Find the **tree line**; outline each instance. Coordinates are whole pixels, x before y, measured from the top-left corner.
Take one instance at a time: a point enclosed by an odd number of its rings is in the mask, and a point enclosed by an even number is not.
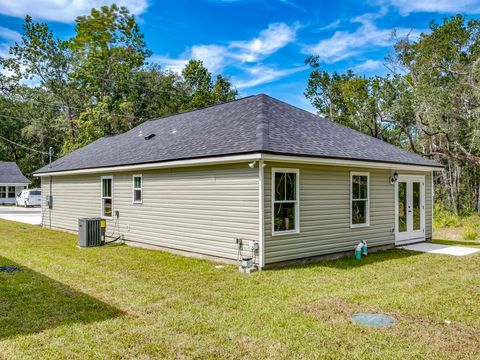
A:
[[[24,21],[22,38],[10,48],[10,57],[0,59],[0,64],[6,71],[0,78],[0,135],[16,143],[41,151],[53,147],[56,159],[103,136],[123,133],[146,120],[231,100],[237,96],[237,91],[226,77],[221,75],[213,76],[203,65],[201,61],[190,60],[180,73],[162,70],[158,65],[148,63],[151,53],[146,46],[143,36],[135,19],[126,8],[113,5],[92,10],[90,14],[76,18],[74,35],[66,40],[55,35],[47,24],[36,22],[28,15]],[[27,176],[31,176],[32,172],[48,162],[47,157],[5,141],[0,141],[0,159],[16,161]]]
[[[384,65],[388,70],[386,76],[362,77],[352,71],[340,74],[322,71],[318,57],[312,56],[305,61],[312,67],[305,94],[320,114],[345,125],[444,164],[445,170],[436,174],[436,201],[456,213],[480,210],[480,21],[456,15],[440,23],[430,22],[430,32],[413,39],[409,36],[397,38],[392,34],[395,44]]]
[[[151,56],[135,18],[126,8],[112,5],[92,10],[90,14],[76,18],[74,33],[69,39],[61,39],[44,23],[36,22],[28,15],[24,21],[22,39],[11,46],[9,58],[0,58],[0,64],[6,71],[0,75],[0,136],[27,147],[43,152],[52,146],[56,159],[103,136],[122,133],[149,119],[232,100],[239,94],[227,77],[220,75],[213,76],[200,60],[190,60],[180,73],[164,70],[148,61]],[[480,208],[480,21],[459,15],[444,20],[442,24],[430,23],[430,32],[413,39],[409,36],[398,38],[392,34],[395,44],[384,65],[388,75],[367,77],[361,76],[350,70],[344,73],[328,72],[321,68],[319,56],[312,56],[305,60],[311,67],[305,94],[320,114],[352,128],[445,164],[445,170],[436,174],[436,199],[445,207],[457,213]],[[35,169],[47,163],[47,157],[5,141],[0,141],[0,160],[15,160],[29,177]]]

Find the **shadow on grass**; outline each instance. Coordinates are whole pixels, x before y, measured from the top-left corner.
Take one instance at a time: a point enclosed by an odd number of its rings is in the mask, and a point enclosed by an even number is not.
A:
[[[41,274],[13,262],[6,258],[0,256],[0,266],[7,265],[17,266],[21,269],[10,273],[0,272],[0,340],[17,335],[33,334],[41,331],[63,325],[77,323],[89,323],[102,321],[124,315],[122,311],[95,298],[83,293]]]
[[[408,258],[420,255],[423,253],[398,249],[390,249],[371,253],[360,260],[356,260],[353,254],[353,250],[351,256],[347,256],[336,259],[315,260],[309,263],[285,265],[277,267],[273,267],[268,270],[278,270],[296,268],[316,268],[320,267],[340,269],[346,270],[363,267],[382,262]]]

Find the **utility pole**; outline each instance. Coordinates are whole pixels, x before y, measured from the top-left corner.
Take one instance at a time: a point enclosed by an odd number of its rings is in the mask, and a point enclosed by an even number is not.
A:
[[[52,147],[49,147],[48,153],[49,159],[49,168],[53,167],[52,166],[52,163],[53,149]]]

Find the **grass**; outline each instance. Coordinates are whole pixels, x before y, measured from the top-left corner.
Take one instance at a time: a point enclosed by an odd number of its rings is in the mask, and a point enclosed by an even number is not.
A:
[[[148,359],[153,358],[291,359],[334,358],[361,359],[417,359],[480,358],[478,343],[480,336],[479,280],[480,256],[456,257],[394,250],[370,255],[360,263],[348,258],[295,267],[265,271],[250,275],[240,274],[234,266],[215,267],[215,263],[160,252],[124,246],[107,246],[99,248],[78,249],[74,235],[0,220],[0,265],[18,265],[22,270],[11,273],[0,273],[0,357],[11,359],[46,358]],[[351,313],[359,311],[378,311],[393,315],[399,320],[395,327],[383,329],[372,329],[353,324],[350,319]]]

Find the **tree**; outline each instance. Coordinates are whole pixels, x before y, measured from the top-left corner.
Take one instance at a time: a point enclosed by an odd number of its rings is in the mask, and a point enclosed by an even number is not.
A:
[[[480,163],[480,20],[466,20],[465,16],[457,15],[439,24],[431,22],[429,34],[422,34],[414,42],[408,37],[398,40],[394,47],[395,53],[390,58],[392,73],[382,77],[360,77],[349,71],[344,74],[330,74],[320,69],[318,57],[311,57],[306,60],[312,67],[305,94],[319,113],[345,125],[395,144],[404,146],[417,153],[444,163],[446,168],[438,179],[437,198],[445,206],[456,212],[477,207],[480,212],[480,175],[478,170]]]
[[[396,100],[396,95],[394,87],[398,85],[398,79],[387,77],[379,77],[367,78],[359,76],[349,69],[345,74],[331,73],[321,70],[318,57],[309,57],[306,61],[313,69],[309,77],[305,96],[309,99],[320,115],[325,116],[344,125],[365,133],[371,136],[389,141],[393,143],[400,143],[401,133],[394,125],[394,121],[389,111]]]
[[[464,193],[477,192],[478,203],[480,204],[480,179],[477,171],[472,170],[480,165],[480,49],[480,20],[466,20],[465,16],[458,15],[444,21],[441,25],[434,22],[430,24],[430,33],[421,35],[418,41],[412,42],[407,39],[398,42],[395,46],[396,55],[395,64],[408,74],[408,79],[413,95],[414,118],[418,132],[417,138],[410,140],[412,150],[420,154],[434,158],[444,162],[447,169],[439,180],[442,185],[439,192],[440,198],[446,198],[446,202],[451,209],[458,213],[462,208],[472,207],[472,199]],[[472,177],[476,188],[472,190]]]
[[[61,39],[45,24],[36,22],[28,15],[25,20],[21,40],[10,48],[11,59],[0,59],[0,65],[12,72],[10,76],[0,75],[0,135],[39,151],[45,151],[52,146],[57,156],[66,154],[103,136],[119,134],[149,119],[234,99],[238,94],[228,79],[219,74],[213,79],[211,73],[198,61],[191,61],[185,68],[182,75],[169,71],[164,71],[157,66],[148,64],[147,60],[151,53],[147,48],[143,36],[135,19],[126,8],[114,5],[92,10],[90,14],[76,18],[75,35],[68,39]],[[46,157],[1,140],[0,145],[0,159],[17,161],[23,172],[29,174],[45,162]],[[31,86],[25,86],[26,80]]]
[[[220,75],[216,77],[215,81],[212,80],[212,76],[208,69],[204,67],[202,61],[198,60],[190,60],[182,71],[182,75],[185,81],[186,87],[186,99],[185,104],[182,109],[187,110],[203,107],[227,101],[233,100],[238,94],[237,90],[233,88],[228,79]]]

